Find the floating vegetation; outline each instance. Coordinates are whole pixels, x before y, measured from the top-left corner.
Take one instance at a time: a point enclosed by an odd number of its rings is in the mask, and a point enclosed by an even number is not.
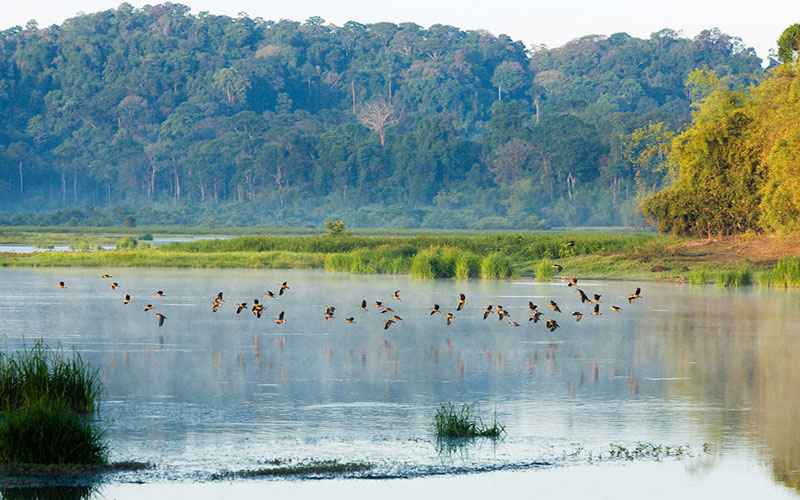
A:
[[[491,425],[486,425],[481,418],[476,416],[473,405],[467,403],[463,404],[461,408],[457,409],[452,403],[443,403],[436,411],[433,424],[435,434],[439,437],[460,438],[483,437],[497,437],[505,432],[505,428],[497,422],[496,415],[496,411],[493,416]]]
[[[246,469],[235,471],[224,471],[212,474],[211,479],[215,480],[241,478],[264,477],[297,476],[295,475],[322,475],[341,474],[368,471],[372,469],[372,464],[365,462],[339,462],[338,460],[312,461],[304,461],[294,464],[281,465],[280,461],[271,462],[272,466],[255,469]]]
[[[639,442],[634,448],[628,448],[622,445],[612,443],[608,452],[611,458],[622,458],[628,460],[640,459],[644,458],[649,459],[659,459],[667,457],[679,458],[685,456],[691,456],[689,445],[679,445],[675,446],[663,445],[658,445],[650,443],[645,443]],[[708,448],[704,444],[704,451]]]

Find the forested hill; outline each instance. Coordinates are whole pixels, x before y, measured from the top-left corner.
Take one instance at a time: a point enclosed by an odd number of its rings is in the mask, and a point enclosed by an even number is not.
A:
[[[746,85],[761,74],[760,59],[738,39],[710,29],[689,40],[667,29],[641,40],[624,34],[583,37],[558,48],[526,47],[506,36],[439,25],[426,28],[411,23],[331,26],[318,17],[299,22],[190,13],[187,6],[171,3],[135,9],[126,3],[113,10],[72,18],[60,26],[40,28],[34,23],[0,32],[0,211],[0,222],[118,223],[123,214],[134,212],[141,222],[164,223],[314,224],[337,217],[351,226],[482,228],[535,228],[544,225],[631,225],[637,216],[637,195],[644,188],[625,152],[629,134],[654,122],[678,131],[691,119],[690,96],[683,84],[692,70],[708,66],[730,87]],[[15,216],[11,213],[64,209],[47,217]]]

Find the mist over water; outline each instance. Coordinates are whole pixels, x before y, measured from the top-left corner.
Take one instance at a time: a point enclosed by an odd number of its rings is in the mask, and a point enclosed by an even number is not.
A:
[[[408,276],[365,276],[312,271],[113,269],[4,269],[0,271],[0,327],[8,349],[17,349],[39,337],[77,350],[100,371],[107,390],[99,416],[107,422],[112,459],[150,461],[156,467],[136,477],[147,482],[209,480],[212,473],[264,466],[265,461],[327,460],[364,461],[373,464],[372,476],[409,477],[493,470],[537,469],[546,479],[554,468],[584,471],[595,468],[612,443],[632,447],[639,443],[689,446],[689,457],[662,466],[634,466],[654,474],[670,470],[686,481],[744,470],[758,479],[757,492],[771,484],[779,488],[768,493],[798,491],[800,439],[794,429],[800,418],[800,402],[793,396],[800,382],[799,294],[793,291],[624,282],[579,282],[586,294],[602,293],[601,317],[593,317],[565,282],[539,283],[522,280],[416,280]],[[490,420],[494,411],[508,433],[502,440],[480,440],[471,445],[443,450],[432,434],[432,414],[441,402],[478,403],[478,414]],[[553,333],[526,319],[529,299],[562,326]],[[502,304],[522,327],[514,327],[492,315],[482,320],[484,306]],[[248,309],[236,315],[236,303],[256,298],[268,307],[259,320]],[[403,319],[386,330],[375,301],[381,300]],[[283,296],[270,300],[263,293],[286,279],[291,287]],[[441,314],[429,315],[434,302],[457,316],[449,327]],[[642,298],[629,305],[625,297],[642,284]],[[225,304],[214,314],[212,299],[223,290]],[[336,306],[335,318],[327,323],[324,316],[326,305]],[[458,293],[467,294],[465,310],[456,312]],[[564,312],[555,314],[545,306],[553,298]],[[272,321],[285,310],[286,325]],[[369,303],[367,313],[357,308],[363,298]],[[160,329],[155,312],[168,317]],[[114,276],[112,281],[98,278],[104,271]],[[586,313],[576,324],[572,311]],[[397,288],[403,301],[390,298]],[[133,304],[121,302],[130,293]],[[120,283],[113,291],[107,281]],[[621,314],[607,306],[620,305]],[[68,288],[55,287],[63,279]]]

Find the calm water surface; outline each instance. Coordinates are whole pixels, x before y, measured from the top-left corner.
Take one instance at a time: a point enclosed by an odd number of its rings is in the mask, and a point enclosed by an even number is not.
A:
[[[729,290],[668,284],[644,283],[643,298],[629,306],[625,298],[638,284],[626,282],[580,282],[583,291],[602,294],[602,316],[594,317],[567,284],[518,281],[415,280],[406,276],[358,276],[310,271],[97,269],[0,269],[0,332],[12,351],[39,337],[76,349],[101,371],[107,391],[100,413],[115,460],[150,461],[156,467],[144,473],[119,474],[100,488],[99,498],[132,498],[143,495],[191,495],[257,497],[267,491],[343,497],[354,487],[372,496],[445,488],[502,497],[529,496],[531,483],[552,497],[614,491],[615,497],[659,496],[654,484],[669,486],[663,493],[715,491],[775,498],[794,498],[800,481],[800,398],[800,293],[759,289]],[[365,475],[406,479],[386,480],[208,482],[214,472],[261,467],[266,462],[312,460],[368,461],[375,467]],[[446,401],[476,403],[485,419],[495,413],[508,432],[501,441],[481,440],[467,446],[442,446],[430,433],[435,406]],[[612,443],[633,447],[639,442],[690,447],[684,459],[621,461],[607,458]],[[526,320],[530,299],[562,326],[553,333]],[[454,313],[461,291],[469,301],[448,328],[442,315],[429,315],[434,302]],[[501,303],[522,326],[516,328],[494,315],[483,321],[483,306]],[[384,331],[376,299],[390,305],[403,320]],[[260,320],[247,311],[236,315],[236,303],[256,298],[268,307]],[[263,295],[287,279],[291,288],[281,297],[272,300]],[[226,304],[214,314],[210,302],[223,290]],[[114,292],[99,275],[108,271],[121,286]],[[325,322],[325,305],[337,307],[335,320]],[[554,298],[564,312],[552,313],[545,304]],[[168,319],[160,329],[152,312],[162,312]],[[285,310],[286,325],[271,321]],[[120,298],[127,292],[135,302],[125,306]],[[362,298],[370,304],[368,312],[357,310]],[[588,313],[576,324],[572,311]],[[607,308],[611,304],[623,307],[620,314]],[[156,307],[149,313],[141,309],[148,302]],[[402,302],[390,297],[399,288]],[[67,290],[54,286],[64,279]],[[151,294],[164,289],[166,298]]]

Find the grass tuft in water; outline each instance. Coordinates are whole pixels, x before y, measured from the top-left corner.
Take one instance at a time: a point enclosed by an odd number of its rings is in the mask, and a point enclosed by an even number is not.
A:
[[[73,349],[70,357],[59,347],[55,349],[48,347],[43,340],[39,338],[31,348],[12,353],[0,353],[0,410],[15,410],[35,403],[41,400],[63,403],[69,410],[77,412],[92,412],[98,408],[103,387],[98,371],[83,361],[79,353]]]
[[[457,410],[455,406],[451,403],[443,403],[436,411],[433,422],[435,434],[439,437],[466,438],[471,437],[497,437],[505,432],[504,426],[500,425],[497,421],[495,412],[491,425],[487,426],[480,417],[475,416],[474,407],[467,403],[463,404],[461,408]]]
[[[103,432],[92,425],[88,417],[71,411],[64,402],[39,400],[22,408],[3,411],[0,417],[0,463],[9,464],[77,464],[102,465],[107,463],[108,449],[102,438]]]
[[[688,282],[692,284],[699,284],[703,285],[707,283],[709,279],[705,270],[699,270],[690,273],[687,277]]]

